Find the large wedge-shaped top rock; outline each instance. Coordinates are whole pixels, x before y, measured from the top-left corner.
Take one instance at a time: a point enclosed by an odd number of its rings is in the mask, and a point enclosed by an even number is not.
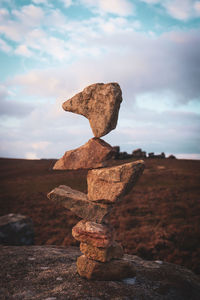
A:
[[[79,169],[88,169],[93,168],[106,167],[107,166],[107,162],[113,157],[114,157],[115,153],[110,145],[101,139],[97,138],[91,138],[87,143],[80,147],[74,150],[72,150],[65,152],[64,156],[56,162],[53,168],[54,169],[62,170]]]
[[[87,200],[87,195],[83,193],[76,190],[71,189],[69,186],[62,185],[57,188],[54,189],[47,195],[49,199],[62,205],[76,214],[76,215],[89,221],[100,223],[103,221],[110,211],[112,208],[106,205],[100,205],[97,203],[92,202]]]
[[[120,87],[118,83],[111,83],[105,84],[101,83],[97,83],[91,85],[87,87],[81,92],[76,95],[70,99],[64,102],[62,106],[64,110],[72,112],[83,115],[89,120],[93,133],[95,137],[100,137],[105,135],[112,130],[116,128],[118,117],[119,108],[122,101],[122,92]]]
[[[123,196],[129,192],[137,181],[144,169],[144,163],[141,159],[141,161],[132,162],[113,167],[91,170],[88,173],[87,179],[88,187],[88,200],[103,202],[107,201],[114,202],[118,200]]]

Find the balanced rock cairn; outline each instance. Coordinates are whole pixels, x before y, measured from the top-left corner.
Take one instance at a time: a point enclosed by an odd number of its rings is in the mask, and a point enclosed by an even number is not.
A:
[[[87,176],[88,194],[72,189],[68,186],[62,185],[54,189],[48,194],[48,198],[62,205],[83,219],[73,227],[72,232],[73,237],[80,242],[80,249],[83,255],[77,258],[77,268],[79,275],[87,279],[106,280],[117,280],[135,275],[134,274],[130,262],[124,259],[122,246],[115,241],[115,231],[109,223],[109,216],[115,203],[119,202],[132,188],[144,170],[144,161],[131,162],[112,167],[107,167],[107,163],[113,154],[113,150],[111,146],[99,138],[108,133],[116,127],[118,118],[118,114],[122,97],[121,87],[116,83],[97,83],[87,87],[80,93],[63,103],[64,110],[80,114],[88,118],[95,137],[79,148],[71,151],[67,151],[63,157],[55,163],[54,169],[74,169],[85,168],[90,169]]]

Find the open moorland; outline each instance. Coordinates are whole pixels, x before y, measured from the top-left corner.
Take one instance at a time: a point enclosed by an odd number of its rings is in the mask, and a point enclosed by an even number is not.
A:
[[[121,203],[117,205],[111,216],[111,222],[117,231],[117,239],[123,246],[126,253],[135,254],[143,258],[151,260],[163,260],[185,266],[200,275],[200,161],[190,160],[162,159],[145,159],[146,170],[137,184]],[[34,223],[36,245],[78,245],[71,235],[71,228],[80,220],[69,211],[47,199],[46,194],[58,185],[64,184],[86,193],[87,189],[86,177],[88,170],[72,171],[53,171],[52,167],[56,160],[37,160],[5,159],[1,158],[0,163],[0,215],[11,213],[20,213],[31,217]],[[111,164],[125,163],[132,159],[120,161],[115,161]]]

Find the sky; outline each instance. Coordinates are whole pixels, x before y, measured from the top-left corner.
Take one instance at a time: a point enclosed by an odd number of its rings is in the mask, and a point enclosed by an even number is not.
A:
[[[37,159],[44,158],[60,158],[65,151],[77,148],[86,143],[93,135],[88,120],[82,116],[65,111],[61,108],[62,103],[91,84],[99,82],[118,82],[121,86],[123,97],[116,129],[101,138],[113,146],[119,145],[121,150],[130,153],[137,147],[149,152],[172,154],[180,158],[200,159],[200,1],[193,0],[52,0],[0,0],[0,157]]]

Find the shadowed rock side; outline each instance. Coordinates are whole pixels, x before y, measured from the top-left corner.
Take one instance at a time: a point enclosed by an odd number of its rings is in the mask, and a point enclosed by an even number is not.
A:
[[[200,283],[199,278],[190,271],[180,266],[159,261],[157,262],[151,262],[143,260],[136,256],[129,255],[125,255],[123,261],[125,261],[127,273],[128,277],[123,280],[113,281],[104,281],[86,280],[78,275],[76,265],[76,259],[81,254],[78,248],[74,247],[38,246],[22,246],[20,247],[0,246],[0,262],[1,266],[0,279],[0,291],[1,299],[11,300],[16,299],[31,300],[29,299],[42,300],[52,299],[57,300],[74,299],[72,300],[82,299],[127,300],[131,299],[144,300],[199,300],[200,290]],[[117,259],[111,266],[118,268]],[[96,266],[96,273],[101,268]]]
[[[100,137],[105,135],[112,130],[116,128],[118,117],[119,108],[122,101],[122,92],[120,87],[118,83],[111,83],[105,84],[101,83],[97,83],[89,86],[84,89],[84,90],[65,102],[64,102],[62,106],[64,110],[85,116],[89,120],[93,133],[95,137]]]
[[[74,190],[67,186],[63,185],[62,185],[57,188],[53,189],[47,196],[49,199],[61,205],[70,210],[78,216],[89,221],[98,222],[96,223],[101,223],[109,213],[112,208],[112,206],[105,205],[91,202],[87,200],[87,195],[83,193],[76,190]]]
[[[132,188],[136,183],[139,178],[142,174],[145,166],[143,160],[140,161],[132,162],[112,167],[93,170],[89,170],[87,178],[88,190],[88,199],[92,201],[99,201],[114,202],[118,200],[127,194]]]
[[[64,170],[90,169],[93,168],[106,167],[108,162],[115,154],[112,147],[107,143],[101,139],[95,138],[91,138],[87,143],[80,147],[76,149],[69,151],[65,152],[64,156],[56,162],[53,168],[53,169]]]

